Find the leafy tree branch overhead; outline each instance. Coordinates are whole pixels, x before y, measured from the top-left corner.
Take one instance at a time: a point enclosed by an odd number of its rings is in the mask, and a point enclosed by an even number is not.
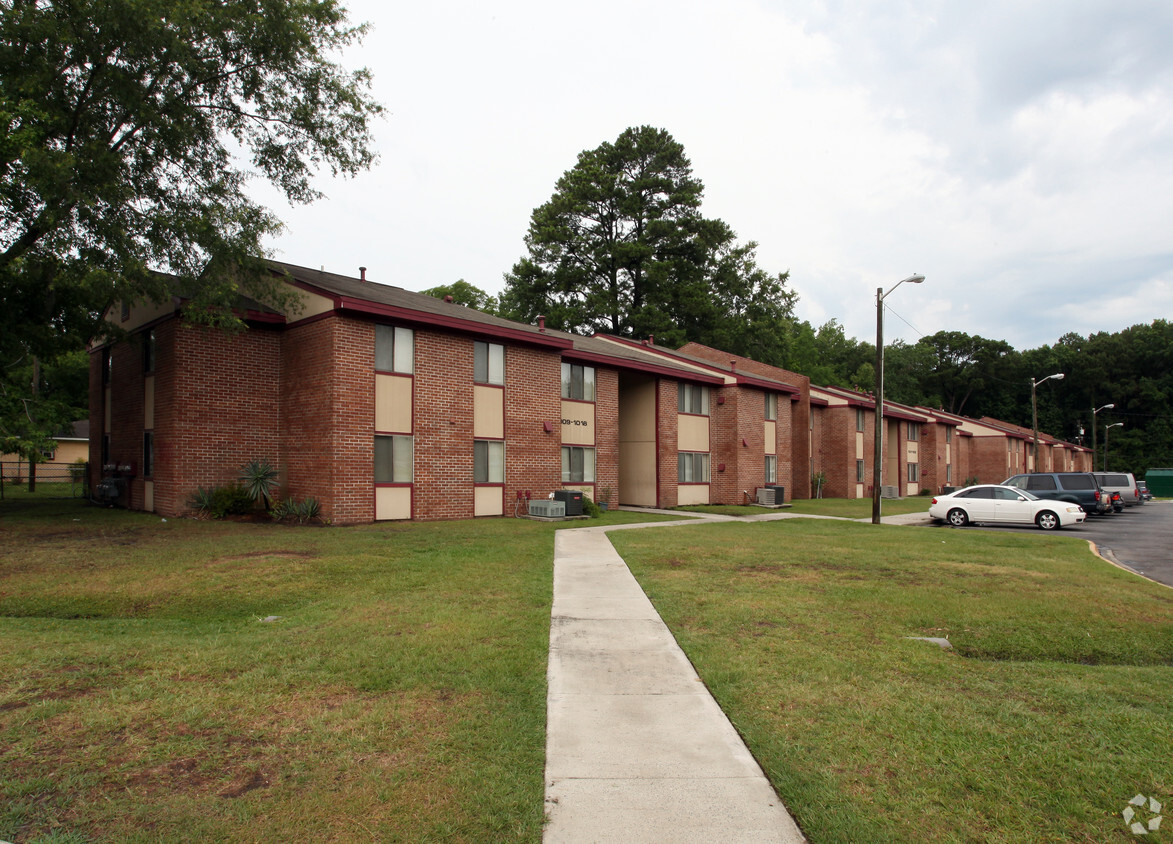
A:
[[[368,72],[344,70],[331,57],[363,34],[365,27],[349,25],[337,0],[189,0],[180,4],[167,0],[0,0],[0,176],[0,295],[23,305],[4,314],[5,357],[16,343],[39,345],[38,333],[47,323],[61,330],[92,329],[97,314],[114,299],[163,298],[168,280],[148,272],[149,268],[177,275],[201,313],[223,313],[236,295],[264,283],[246,273],[214,280],[207,269],[249,264],[261,256],[261,237],[280,228],[278,218],[244,194],[245,182],[255,173],[278,187],[291,202],[306,203],[318,197],[311,178],[320,167],[336,174],[355,174],[372,164],[370,122],[383,111],[370,97]],[[31,289],[45,301],[28,302]]]
[[[353,176],[373,163],[371,124],[384,110],[369,96],[369,73],[344,69],[333,58],[363,35],[366,27],[349,25],[338,0],[74,0],[0,0],[0,302],[0,377],[8,381],[7,395],[21,407],[24,381],[13,374],[36,360],[46,362],[100,334],[102,311],[114,301],[164,300],[179,287],[191,300],[189,318],[229,327],[237,324],[231,309],[242,294],[283,302],[277,287],[254,269],[263,256],[262,239],[280,228],[278,217],[245,194],[246,182],[255,175],[270,182],[292,203],[309,203],[320,195],[311,182],[317,170]]]

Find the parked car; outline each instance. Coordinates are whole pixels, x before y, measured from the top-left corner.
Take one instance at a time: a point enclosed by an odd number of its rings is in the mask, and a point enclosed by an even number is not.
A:
[[[1005,485],[976,485],[948,494],[933,497],[929,511],[930,518],[959,527],[972,523],[996,524],[1000,523],[1035,524],[1044,530],[1051,530],[1085,521],[1086,514],[1080,505],[1069,502],[1042,499],[1025,490]]]
[[[1104,491],[1119,493],[1124,506],[1131,507],[1142,503],[1137,483],[1132,473],[1106,472],[1102,473],[1092,473]]]
[[[1147,486],[1146,482],[1142,480],[1138,480],[1137,485],[1142,503],[1148,502],[1153,500],[1153,497]]]
[[[1108,497],[1103,494],[1099,484],[1092,473],[1036,473],[1015,475],[1003,481],[1003,485],[1013,486],[1030,492],[1040,498],[1066,502],[1080,505],[1086,513],[1099,515],[1111,511],[1111,505]]]

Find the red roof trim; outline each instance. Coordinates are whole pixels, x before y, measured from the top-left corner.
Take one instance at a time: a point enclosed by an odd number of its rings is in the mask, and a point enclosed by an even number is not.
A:
[[[747,375],[736,369],[724,369],[711,362],[694,360],[671,351],[628,338],[611,335],[596,334],[599,339],[618,342],[642,350],[647,353],[679,361],[684,365],[702,367],[717,372],[734,376],[738,385],[743,384],[777,392],[801,393],[800,389],[784,382],[771,381],[759,376]]]
[[[736,384],[741,385],[751,386],[774,392],[784,392],[792,394],[796,394],[800,392],[798,388],[792,385],[782,382],[776,382],[767,380],[757,377],[742,374],[740,371],[730,373],[736,377]]]
[[[650,373],[675,379],[720,386],[725,383],[721,377],[709,376],[699,372],[689,372],[625,358],[607,356],[601,353],[589,352],[571,348],[564,351],[562,357],[566,360],[575,360],[603,364],[609,367]]]
[[[341,311],[389,318],[408,323],[444,328],[465,333],[504,339],[519,343],[563,350],[572,349],[572,340],[534,333],[434,314],[396,306],[385,305],[342,295],[336,302],[336,308]]]

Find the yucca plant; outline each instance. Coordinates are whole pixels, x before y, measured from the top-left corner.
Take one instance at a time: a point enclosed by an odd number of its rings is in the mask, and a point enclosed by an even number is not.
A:
[[[270,496],[277,485],[278,471],[266,460],[253,460],[241,467],[239,479],[243,487],[253,501],[262,503],[266,511],[271,510]]]

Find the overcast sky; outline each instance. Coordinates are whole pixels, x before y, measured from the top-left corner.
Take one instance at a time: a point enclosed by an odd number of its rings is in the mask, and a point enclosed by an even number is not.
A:
[[[287,232],[271,244],[280,260],[357,276],[361,264],[373,280],[417,290],[461,279],[499,293],[503,276],[522,255],[529,218],[580,153],[641,124],[667,129],[683,146],[706,190],[702,213],[727,221],[742,240],[757,240],[762,268],[789,272],[801,317],[817,325],[836,318],[854,338],[875,341],[875,291],[917,272],[928,278],[921,286],[904,285],[890,297],[885,338],[907,340],[949,329],[1007,341],[1020,350],[1053,343],[1066,332],[1113,331],[1173,315],[1173,3],[1120,0],[818,2],[814,0],[638,0],[387,3],[350,0],[351,19],[374,27],[363,46],[345,54],[343,65],[369,67],[388,116],[375,127],[379,164],[354,180],[317,180],[329,198],[295,209],[259,187],[256,192],[287,222]]]

